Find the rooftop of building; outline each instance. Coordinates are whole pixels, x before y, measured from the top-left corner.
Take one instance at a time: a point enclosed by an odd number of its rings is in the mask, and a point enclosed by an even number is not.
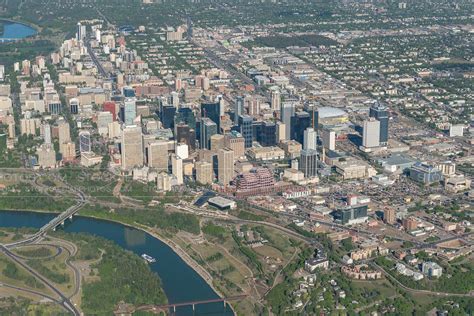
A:
[[[320,119],[323,118],[329,118],[333,117],[344,116],[348,114],[343,110],[338,108],[332,107],[321,107],[319,108],[318,109],[318,114]]]

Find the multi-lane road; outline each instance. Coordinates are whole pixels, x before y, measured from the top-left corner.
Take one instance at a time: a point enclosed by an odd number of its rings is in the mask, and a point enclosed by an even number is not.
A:
[[[76,316],[80,316],[81,314],[74,304],[70,300],[70,299],[63,294],[57,287],[44,277],[26,264],[7,248],[3,245],[0,245],[0,251],[11,260],[22,267],[32,275],[43,283],[51,289],[54,293],[60,297],[60,301],[57,301],[62,307]]]

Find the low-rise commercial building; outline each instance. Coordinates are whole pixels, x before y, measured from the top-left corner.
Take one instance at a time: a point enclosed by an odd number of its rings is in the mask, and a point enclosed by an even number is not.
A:
[[[280,160],[285,158],[285,153],[281,148],[277,147],[255,147],[257,148],[252,148],[248,150],[247,154],[250,159],[255,160],[267,161],[270,160]]]
[[[369,178],[376,175],[376,170],[363,161],[353,158],[349,158],[345,160],[341,160],[334,162],[335,170],[338,174],[342,176],[344,180],[351,179]]]

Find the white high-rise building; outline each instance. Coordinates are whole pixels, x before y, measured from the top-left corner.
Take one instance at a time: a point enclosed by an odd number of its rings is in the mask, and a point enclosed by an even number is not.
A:
[[[0,65],[0,81],[3,81],[4,79],[5,71],[5,67],[4,65]]]
[[[178,108],[180,100],[179,99],[179,93],[175,91],[171,92],[171,101],[172,105],[176,108]]]
[[[322,144],[324,148],[331,150],[335,150],[336,142],[336,132],[328,129],[322,129],[321,134]]]
[[[43,135],[45,144],[50,144],[52,143],[51,128],[49,124],[44,124],[43,127]]]
[[[366,148],[378,147],[380,144],[380,121],[377,120],[373,118],[364,121],[363,130],[363,139],[362,146]]]
[[[312,128],[307,128],[304,132],[304,140],[303,149],[308,150],[316,150],[317,148],[317,132]]]
[[[96,41],[100,42],[101,40],[101,30],[97,28],[95,31],[95,35]]]
[[[81,24],[81,22],[78,22],[77,25],[76,35],[76,39],[79,41],[83,41],[85,39],[86,35],[86,26]]]
[[[172,173],[176,178],[178,186],[184,183],[183,174],[183,160],[175,154],[174,153],[171,157],[172,169]]]
[[[187,159],[189,156],[189,151],[188,146],[187,144],[179,143],[176,146],[176,154],[179,158],[183,159]]]

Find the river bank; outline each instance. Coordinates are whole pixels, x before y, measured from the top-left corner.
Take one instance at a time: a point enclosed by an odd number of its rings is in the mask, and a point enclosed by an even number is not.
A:
[[[143,232],[160,241],[166,245],[178,256],[205,281],[208,286],[220,297],[224,297],[222,293],[217,289],[213,283],[213,278],[208,271],[199,264],[184,250],[172,240],[162,235],[154,229],[144,225],[136,223],[132,224],[115,219],[107,218],[88,214],[86,215],[76,215],[77,217],[88,218],[106,222],[115,223],[122,225],[129,228],[138,230]],[[59,214],[60,212],[46,210],[18,209],[13,209],[1,209],[4,211],[24,213],[31,212],[29,213],[55,214]],[[234,308],[231,304],[228,304],[232,310],[233,314],[236,315]]]

